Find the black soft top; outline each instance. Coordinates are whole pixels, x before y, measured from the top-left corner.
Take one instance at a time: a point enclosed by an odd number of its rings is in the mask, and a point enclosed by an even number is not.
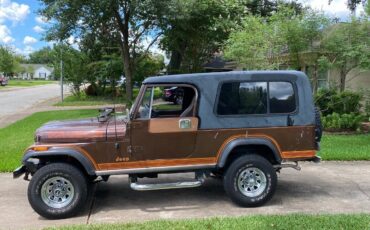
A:
[[[146,84],[154,84],[177,83],[189,83],[197,85],[197,83],[205,81],[211,82],[210,81],[218,82],[222,81],[239,80],[242,78],[246,80],[262,80],[261,76],[265,81],[267,76],[271,81],[275,77],[279,77],[279,79],[284,79],[288,80],[292,78],[301,77],[306,78],[306,76],[303,72],[286,70],[282,71],[236,71],[226,72],[204,73],[178,74],[174,75],[156,76],[150,77],[145,79],[143,83]]]
[[[307,77],[303,72],[295,71],[233,71],[231,72],[207,73],[200,73],[173,75],[150,77],[144,80],[143,84],[190,84],[195,86],[199,90],[198,109],[198,115],[200,119],[200,129],[228,128],[255,127],[267,127],[286,126],[287,122],[287,114],[245,115],[247,116],[220,116],[216,114],[215,109],[216,100],[220,85],[224,82],[241,81],[286,81],[290,82],[295,86],[298,99],[298,108],[296,112],[289,115],[293,122],[294,126],[309,125],[315,125],[314,107],[310,83]]]

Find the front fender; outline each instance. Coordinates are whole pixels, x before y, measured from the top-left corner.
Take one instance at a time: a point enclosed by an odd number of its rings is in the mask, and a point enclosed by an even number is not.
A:
[[[265,146],[269,148],[270,148],[276,161],[279,163],[282,161],[279,150],[278,149],[272,141],[266,138],[238,138],[229,142],[221,151],[219,159],[217,163],[217,166],[221,168],[225,166],[226,164],[227,159],[234,148],[238,147],[238,146],[259,145]]]
[[[48,157],[56,157],[54,156],[63,157],[70,157],[76,160],[83,166],[86,171],[88,175],[95,175],[95,171],[94,163],[89,159],[84,154],[77,150],[72,148],[58,147],[51,147],[51,148],[45,151],[35,151],[31,149],[27,150],[22,159],[22,164],[26,166],[30,159],[35,158],[42,160],[47,160]]]

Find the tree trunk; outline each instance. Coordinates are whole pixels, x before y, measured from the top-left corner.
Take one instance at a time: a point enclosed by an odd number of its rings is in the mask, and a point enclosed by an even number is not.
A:
[[[128,44],[124,43],[122,44],[121,45],[121,53],[123,62],[124,70],[126,81],[125,85],[126,89],[126,96],[128,101],[130,101],[133,99],[132,86],[132,79],[133,75],[132,71],[132,67],[130,63],[130,57]]]
[[[168,69],[168,74],[176,74],[180,72],[181,63],[182,61],[182,57],[181,53],[176,50],[172,50],[171,55],[171,56]]]
[[[346,82],[345,83],[346,79],[346,71],[342,68],[341,67],[340,74],[340,92],[343,92],[345,90],[345,86]]]
[[[313,67],[314,67],[314,69],[312,75],[312,81],[313,93],[316,95],[318,88],[318,67],[316,62]]]

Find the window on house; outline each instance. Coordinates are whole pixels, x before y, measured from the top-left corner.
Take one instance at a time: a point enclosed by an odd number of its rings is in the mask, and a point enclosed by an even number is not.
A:
[[[322,88],[327,88],[328,86],[328,70],[319,70],[318,72],[317,81],[317,85],[319,89]],[[306,73],[312,85],[314,84],[313,80],[314,68],[313,66],[306,66]]]
[[[318,76],[318,88],[327,88],[328,86],[328,71],[326,70],[320,70]]]

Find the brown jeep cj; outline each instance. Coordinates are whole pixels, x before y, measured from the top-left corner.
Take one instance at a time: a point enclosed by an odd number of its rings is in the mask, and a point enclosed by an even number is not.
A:
[[[14,171],[15,179],[25,173],[25,179],[32,175],[28,190],[28,198],[31,205],[36,212],[47,218],[63,218],[73,216],[84,206],[91,183],[99,181],[107,181],[110,175],[128,174],[132,189],[141,191],[146,190],[195,187],[202,185],[206,177],[212,175],[223,179],[225,191],[236,204],[247,207],[260,206],[272,198],[277,185],[277,171],[285,167],[299,168],[296,162],[305,160],[319,162],[316,152],[321,136],[320,116],[315,110],[309,81],[304,73],[295,71],[253,71],[245,72],[209,73],[151,77],[144,81],[138,97],[126,116],[120,115],[111,108],[103,109],[98,118],[70,121],[60,121],[47,123],[36,131],[34,144],[26,150],[20,167]],[[181,173],[194,172],[195,176],[194,180],[171,183],[139,183],[139,179],[144,177],[155,178],[161,173]],[[182,98],[175,103],[164,100],[161,94],[172,87],[177,87]]]

